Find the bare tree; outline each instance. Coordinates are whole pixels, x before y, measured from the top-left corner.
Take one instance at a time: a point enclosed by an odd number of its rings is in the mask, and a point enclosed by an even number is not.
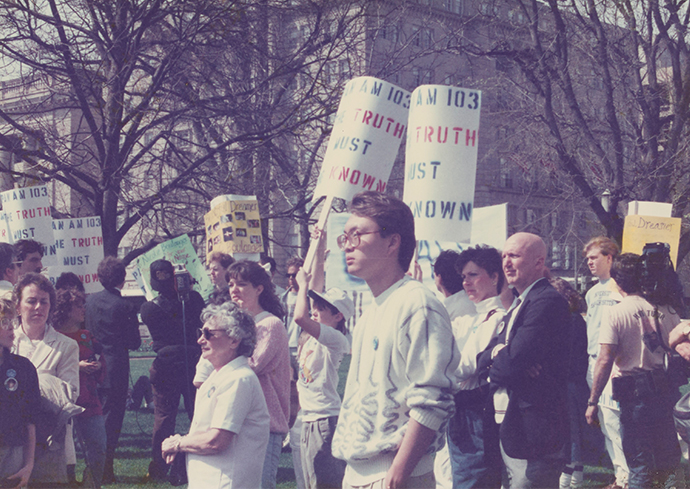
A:
[[[314,179],[317,150],[327,132],[327,118],[336,108],[339,95],[331,78],[350,76],[343,60],[354,59],[362,9],[356,2],[309,2],[261,0],[238,2],[163,0],[118,0],[108,1],[22,0],[0,4],[0,53],[17,76],[4,84],[4,102],[0,107],[0,146],[5,154],[5,164],[0,170],[21,183],[23,179],[56,180],[68,191],[62,211],[67,214],[94,213],[102,217],[105,253],[114,255],[126,233],[139,233],[139,243],[162,233],[171,235],[201,227],[210,198],[220,193],[257,194],[267,217],[302,214]],[[301,144],[306,147],[302,158],[291,157]],[[340,69],[333,74],[333,61]]]
[[[556,188],[575,188],[611,236],[620,242],[623,228],[623,204],[632,200],[649,200],[673,203],[675,217],[687,215],[689,201],[687,135],[688,105],[690,101],[690,61],[686,38],[690,10],[685,2],[603,1],[511,0],[506,3],[483,2],[481,11],[475,12],[478,27],[458,51],[495,60],[499,76],[493,87],[501,94],[497,103],[510,115],[522,142],[521,154],[533,164],[542,161],[542,174],[549,175]],[[679,257],[683,258],[690,250],[687,230],[682,236]],[[606,189],[611,192],[611,206],[606,210],[600,199]]]

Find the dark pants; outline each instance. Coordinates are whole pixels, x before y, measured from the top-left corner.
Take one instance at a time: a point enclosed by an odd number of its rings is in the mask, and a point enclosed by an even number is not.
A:
[[[113,464],[115,452],[118,444],[126,409],[126,403],[128,394],[129,374],[129,357],[127,351],[124,355],[114,355],[104,354],[108,372],[106,387],[99,390],[105,422],[106,442],[106,447],[104,471],[104,477],[108,478],[113,475]]]
[[[630,489],[647,489],[657,487],[664,487],[666,479],[674,473],[680,461],[680,450],[673,419],[674,394],[670,391],[663,393],[656,393],[636,399],[620,400],[621,416],[622,446],[630,472],[628,484]]]
[[[452,471],[453,487],[460,488],[488,488],[501,487],[501,458],[498,426],[495,422],[488,385],[471,391],[460,391],[456,396],[456,412],[450,423],[448,441],[448,445]]]
[[[154,421],[152,441],[152,461],[149,467],[149,473],[151,477],[160,479],[165,478],[168,472],[168,467],[162,456],[161,447],[163,441],[174,434],[177,414],[181,395],[184,399],[184,406],[190,421],[192,420],[196,390],[192,383],[193,374],[186,377],[182,374],[175,375],[175,372],[157,371],[155,360],[150,370],[154,400]],[[185,473],[185,467],[181,464],[173,464],[171,475],[178,476]]]
[[[588,427],[585,416],[589,394],[589,389],[585,379],[583,378],[576,381],[569,381],[567,386],[568,390],[568,411],[570,422],[570,450],[566,451],[565,458],[566,463],[579,464],[583,463],[583,443]]]

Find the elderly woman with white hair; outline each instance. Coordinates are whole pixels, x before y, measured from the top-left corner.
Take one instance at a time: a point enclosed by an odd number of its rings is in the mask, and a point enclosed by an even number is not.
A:
[[[179,452],[186,452],[187,459],[188,488],[255,488],[261,486],[262,468],[269,437],[270,418],[262,389],[257,376],[249,366],[248,359],[252,354],[256,343],[256,328],[252,317],[231,301],[218,305],[209,305],[202,313],[203,326],[199,331],[199,343],[202,349],[202,356],[212,364],[214,371],[197,391],[195,409],[189,435],[174,435],[163,442],[162,451],[167,463],[171,463]]]

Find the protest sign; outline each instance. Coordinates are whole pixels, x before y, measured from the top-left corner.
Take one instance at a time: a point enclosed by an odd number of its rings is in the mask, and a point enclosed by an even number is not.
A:
[[[650,216],[628,215],[625,219],[622,244],[622,252],[641,254],[646,243],[661,242],[670,244],[670,257],[676,267],[680,235],[681,231],[681,218],[660,217]]]
[[[260,253],[264,251],[258,202],[255,197],[242,196],[247,198],[241,200],[225,199],[213,200],[218,203],[205,215],[206,237],[206,253],[207,261],[212,252],[217,251],[231,255],[253,253]]]
[[[46,185],[8,190],[0,193],[0,200],[2,204],[2,218],[5,222],[0,228],[0,241],[12,244],[23,239],[35,240],[44,246],[44,255],[42,261],[44,266],[49,266],[57,264],[55,254],[51,254],[49,246],[54,243],[49,193]]]
[[[384,191],[394,162],[407,126],[407,121],[410,93],[388,82],[372,77],[358,77],[349,81],[344,90],[338,109],[317,185],[314,194],[315,199],[322,195],[341,198],[349,201],[356,193],[366,190]]]
[[[53,284],[62,273],[71,272],[77,274],[84,285],[86,293],[92,293],[102,290],[97,274],[98,265],[104,259],[101,219],[97,217],[92,217],[65,219],[52,219],[52,228],[54,236],[54,242],[49,248],[49,253],[55,257],[57,264],[47,267],[47,275]]]
[[[647,201],[632,201],[628,203],[628,215],[639,215],[650,216],[665,217],[669,218],[672,217],[672,203],[667,203]]]
[[[166,259],[174,265],[184,265],[195,281],[193,289],[200,293],[206,301],[213,290],[213,285],[190,240],[186,234],[160,244],[153,249],[139,257],[136,261],[137,270],[133,274],[136,281],[142,284],[147,300],[152,300],[157,294],[150,286],[150,266],[153,261],[160,259]]]
[[[438,85],[422,85],[414,90],[411,98],[406,153],[404,196],[403,200],[409,205],[414,215],[417,239],[459,242],[469,242],[471,237],[471,227],[476,169],[481,98],[481,91]]]

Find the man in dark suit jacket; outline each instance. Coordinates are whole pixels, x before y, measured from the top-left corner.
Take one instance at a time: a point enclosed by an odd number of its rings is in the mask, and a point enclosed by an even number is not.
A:
[[[103,479],[103,483],[114,482],[113,462],[126,409],[129,380],[129,350],[136,350],[141,344],[136,309],[121,297],[120,290],[125,283],[126,272],[124,264],[115,257],[105,257],[98,267],[99,280],[105,289],[87,297],[85,319],[86,327],[103,347],[103,355],[106,366],[106,379],[99,391],[103,406],[103,413],[105,417],[106,441],[106,456]]]
[[[562,461],[558,455],[567,438],[568,420],[566,396],[570,317],[567,301],[544,279],[546,251],[545,243],[538,236],[528,233],[518,233],[508,238],[503,251],[503,266],[507,281],[518,295],[505,317],[498,336],[478,357],[478,368],[488,374],[493,389],[496,420],[500,425],[501,452],[509,476],[509,488],[557,487]]]

